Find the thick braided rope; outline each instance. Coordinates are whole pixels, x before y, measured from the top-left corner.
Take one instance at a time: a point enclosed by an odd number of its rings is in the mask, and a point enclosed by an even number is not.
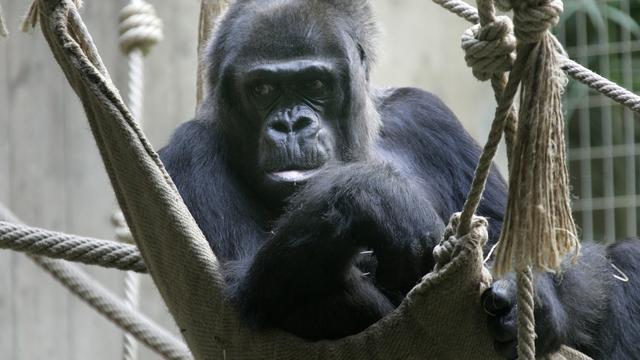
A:
[[[13,250],[34,255],[41,255],[54,258],[123,270],[129,270],[142,273],[147,271],[138,249],[132,245],[122,244],[114,241],[102,240],[65,234],[7,222],[0,221],[0,248]]]
[[[128,73],[127,104],[129,107],[133,118],[137,120],[141,125],[143,116],[144,72],[144,52],[139,48],[131,48],[129,53],[127,53],[128,65]]]
[[[616,84],[574,61],[570,59],[563,54],[559,54],[562,69],[570,76],[574,79],[620,104],[640,114],[640,96]],[[465,2],[460,0],[433,0],[433,2],[474,24],[479,22],[478,10]],[[606,87],[603,83],[606,82]]]
[[[516,272],[517,292],[517,303],[518,313],[517,317],[518,325],[518,333],[517,337],[518,351],[518,359],[535,360],[535,341],[536,337],[535,332],[534,301],[534,296],[535,292],[533,284],[533,275],[530,265]]]
[[[34,261],[58,280],[70,291],[85,301],[117,325],[136,337],[135,338],[167,359],[178,360],[192,359],[189,349],[180,340],[157,325],[138,312],[134,311],[126,304],[97,283],[82,271],[66,264],[43,257],[33,257]]]
[[[629,91],[615,83],[564,57],[561,61],[561,69],[565,71],[568,75],[593,89],[598,92],[612,99],[635,112],[640,113],[640,96]]]

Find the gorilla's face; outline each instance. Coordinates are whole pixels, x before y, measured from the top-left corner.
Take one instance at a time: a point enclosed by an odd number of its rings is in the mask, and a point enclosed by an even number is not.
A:
[[[315,59],[302,59],[263,62],[251,65],[241,71],[236,78],[235,88],[242,100],[246,115],[258,131],[256,164],[261,175],[267,183],[302,183],[315,174],[326,164],[335,158],[336,125],[339,121],[338,114],[343,102],[338,69],[334,62]]]
[[[213,112],[208,117],[218,119],[229,150],[229,166],[238,172],[245,183],[265,197],[281,199],[295,191],[297,186],[314,177],[322,174],[321,169],[329,164],[354,161],[368,157],[379,128],[379,117],[369,92],[368,75],[371,59],[367,50],[372,48],[370,40],[364,34],[369,33],[368,12],[358,15],[365,8],[340,2],[339,6],[331,0],[287,0],[275,1],[243,0],[243,6],[236,7],[224,19],[208,52],[209,63],[210,89],[204,110]],[[355,14],[351,18],[344,14]]]

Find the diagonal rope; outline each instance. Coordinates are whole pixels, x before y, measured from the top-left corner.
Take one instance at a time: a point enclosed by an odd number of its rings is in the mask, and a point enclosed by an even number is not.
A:
[[[590,70],[565,57],[561,57],[561,62],[560,66],[568,75],[584,84],[586,84],[594,90],[614,100],[624,106],[637,113],[640,113],[640,97],[617,84]]]
[[[176,337],[157,325],[137,311],[132,310],[129,306],[82,271],[74,266],[58,261],[38,256],[32,256],[33,261],[48,272],[69,290],[117,325],[134,336],[141,342],[167,359],[174,360],[188,360],[192,358],[188,348]]]
[[[69,290],[119,327],[132,334],[142,343],[167,359],[176,360],[188,360],[193,358],[183,342],[159,326],[142,314],[131,309],[107,289],[103,287],[82,270],[74,265],[30,253],[28,256],[39,266],[51,275]],[[20,224],[20,220],[0,203],[0,239],[17,228],[28,229],[28,227]],[[58,239],[73,237],[68,235],[50,232],[43,230],[32,228],[25,233],[42,233],[57,234]],[[81,238],[83,243],[89,241],[96,241],[95,239]],[[108,242],[103,240],[97,240],[98,243]],[[123,245],[114,242],[110,242],[119,245]]]
[[[463,1],[457,0],[433,0],[433,2],[443,7],[453,13],[461,17],[470,22],[475,24],[479,22],[480,20],[477,9],[471,5]]]

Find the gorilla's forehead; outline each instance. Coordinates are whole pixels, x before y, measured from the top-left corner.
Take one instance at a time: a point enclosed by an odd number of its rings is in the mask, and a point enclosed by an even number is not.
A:
[[[345,30],[344,24],[338,16],[330,16],[332,12],[325,8],[320,11],[310,2],[288,0],[284,1],[263,2],[263,6],[238,18],[231,34],[232,43],[236,45],[235,53],[236,57],[252,61],[259,61],[267,59],[283,59],[307,57],[317,57],[348,58],[349,52],[354,50],[356,46]]]

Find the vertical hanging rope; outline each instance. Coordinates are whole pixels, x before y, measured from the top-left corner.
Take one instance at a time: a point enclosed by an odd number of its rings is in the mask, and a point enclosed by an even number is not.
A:
[[[0,4],[0,37],[5,37],[9,34],[6,26],[3,12],[2,7]]]
[[[125,273],[124,284],[124,299],[125,303],[132,311],[137,309],[139,304],[140,275],[130,271]],[[138,344],[135,338],[132,334],[125,332],[123,336],[123,360],[136,360],[138,357]]]
[[[137,309],[139,302],[139,291],[140,275],[131,271],[126,271],[124,279],[124,292],[123,290],[124,303],[131,311],[135,311]],[[134,243],[133,239],[125,220],[124,216],[120,210],[112,216],[112,221],[115,229],[116,239],[121,242]],[[137,342],[131,333],[125,332],[123,336],[123,347],[122,352],[123,356],[123,360],[134,360],[137,358],[138,350],[138,346]]]
[[[130,0],[120,12],[120,48],[128,57],[128,89],[127,104],[134,119],[142,126],[143,112],[144,77],[144,57],[150,50],[152,46],[162,39],[162,21],[157,17],[153,6],[142,0]],[[140,275],[133,272],[126,272],[124,282],[124,296],[126,305],[133,310],[137,308],[139,303],[139,297]],[[123,337],[123,360],[137,360],[138,348],[137,343],[133,335],[126,332]],[[121,212],[114,215],[113,220],[116,227],[116,237],[121,241],[130,242],[132,238],[123,216]]]

